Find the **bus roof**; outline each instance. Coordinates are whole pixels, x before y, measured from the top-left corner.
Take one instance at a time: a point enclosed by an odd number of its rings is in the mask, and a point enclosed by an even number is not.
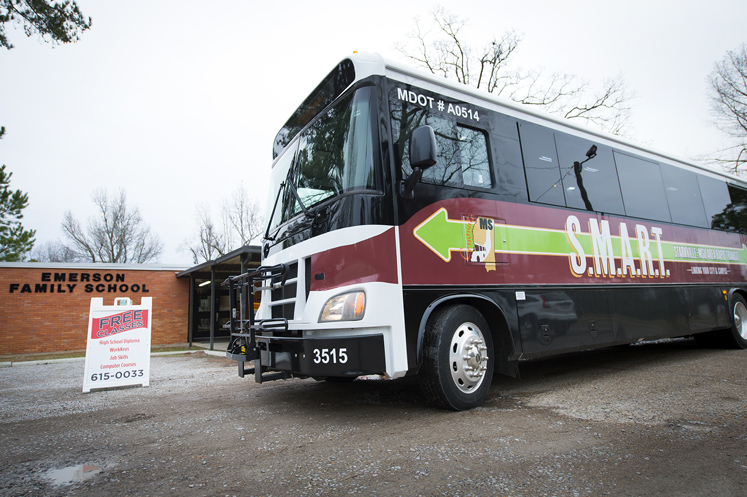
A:
[[[411,84],[423,86],[441,93],[446,93],[461,100],[532,122],[554,128],[558,130],[580,132],[603,140],[614,146],[626,148],[631,152],[642,153],[655,160],[662,160],[698,170],[743,185],[747,185],[743,179],[723,171],[715,170],[679,157],[591,127],[585,126],[549,113],[487,92],[399,62],[384,57],[376,53],[355,53],[348,57],[354,64],[357,80],[373,75],[382,75]]]

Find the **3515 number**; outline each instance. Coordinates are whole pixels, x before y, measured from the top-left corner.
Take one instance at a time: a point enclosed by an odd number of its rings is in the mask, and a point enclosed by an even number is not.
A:
[[[348,362],[347,348],[323,348],[321,349],[314,349],[313,352],[314,356],[313,360],[314,364],[344,364]]]

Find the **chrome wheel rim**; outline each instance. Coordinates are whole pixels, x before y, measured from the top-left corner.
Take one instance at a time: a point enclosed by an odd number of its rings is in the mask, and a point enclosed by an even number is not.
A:
[[[468,394],[477,391],[486,374],[488,361],[487,350],[484,337],[480,329],[474,323],[466,322],[459,326],[452,337],[450,349],[450,371],[453,382],[460,391]]]
[[[737,333],[741,336],[742,339],[747,340],[747,308],[743,302],[737,301],[734,306],[734,322]]]

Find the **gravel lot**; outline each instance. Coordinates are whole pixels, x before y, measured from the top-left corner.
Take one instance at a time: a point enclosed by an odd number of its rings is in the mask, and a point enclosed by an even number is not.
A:
[[[212,496],[421,495],[425,496],[544,495],[747,495],[747,351],[704,350],[685,340],[587,352],[522,364],[520,381],[497,376],[485,404],[476,410],[455,413],[429,408],[412,379],[331,384],[309,380],[291,380],[260,385],[237,377],[235,362],[202,353],[152,357],[150,387],[117,389],[82,394],[83,361],[0,369],[0,495],[143,496],[147,495]]]

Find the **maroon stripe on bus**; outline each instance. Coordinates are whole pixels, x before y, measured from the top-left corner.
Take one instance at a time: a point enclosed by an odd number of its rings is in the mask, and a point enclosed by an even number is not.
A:
[[[398,283],[395,238],[394,227],[381,234],[360,242],[331,249],[312,255],[311,260],[310,291],[321,291],[354,284],[372,282]]]

